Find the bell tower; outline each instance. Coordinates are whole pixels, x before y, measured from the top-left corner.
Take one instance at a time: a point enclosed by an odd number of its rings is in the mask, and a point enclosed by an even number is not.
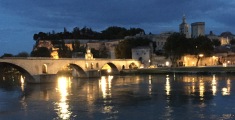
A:
[[[93,59],[93,54],[92,54],[90,49],[88,45],[85,56],[85,59],[90,59],[88,60]]]
[[[182,22],[179,26],[179,32],[185,34],[186,38],[190,38],[189,28],[189,24],[186,23],[186,19],[185,15],[183,15]]]

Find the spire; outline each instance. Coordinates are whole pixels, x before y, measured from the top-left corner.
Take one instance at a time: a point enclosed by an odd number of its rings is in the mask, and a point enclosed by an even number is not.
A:
[[[186,18],[184,14],[182,20],[183,22],[181,23],[186,23]]]

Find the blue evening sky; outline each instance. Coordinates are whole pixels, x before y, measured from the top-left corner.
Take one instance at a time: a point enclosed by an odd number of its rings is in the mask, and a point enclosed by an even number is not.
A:
[[[40,32],[51,32],[53,29],[56,32],[61,32],[65,26],[70,32],[75,27],[81,28],[85,26],[90,27],[97,32],[105,29],[110,26],[117,26],[129,28],[134,27],[143,28],[148,33],[150,32],[156,34],[167,31],[178,31],[178,26],[182,21],[182,17],[185,13],[186,17],[187,23],[191,24],[193,22],[206,22],[206,33],[212,31],[218,35],[222,32],[229,31],[235,34],[235,0],[98,0],[100,1],[94,0],[0,0],[0,56],[6,53],[17,54],[24,51],[30,53],[34,45],[33,34]]]

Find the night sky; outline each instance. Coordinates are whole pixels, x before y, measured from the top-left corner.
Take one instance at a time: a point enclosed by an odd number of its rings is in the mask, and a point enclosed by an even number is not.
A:
[[[212,31],[218,35],[222,32],[229,31],[235,34],[235,0],[98,0],[100,1],[94,0],[0,0],[0,56],[5,53],[17,54],[24,51],[30,53],[34,44],[33,35],[41,31],[44,32],[51,32],[53,29],[56,32],[61,32],[65,26],[69,32],[75,27],[81,28],[85,26],[90,27],[94,30],[99,32],[110,26],[118,26],[128,28],[132,27],[145,29],[144,30],[148,33],[158,34],[162,32],[171,31],[178,31],[179,24],[182,22],[182,15],[186,16],[187,23],[191,24],[193,22],[206,22],[206,33]]]

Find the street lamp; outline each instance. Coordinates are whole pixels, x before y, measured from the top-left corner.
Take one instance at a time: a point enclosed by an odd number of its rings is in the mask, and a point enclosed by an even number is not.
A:
[[[151,60],[149,59],[148,63],[149,61],[149,68],[151,65]]]
[[[169,65],[169,62],[167,60],[165,64],[168,68]]]
[[[201,59],[204,55],[203,54],[199,54],[199,56]]]
[[[203,58],[204,54],[199,54],[199,56],[201,60],[201,67],[202,65],[202,56]]]
[[[216,57],[214,56],[212,56],[212,64],[215,65],[215,61]]]

